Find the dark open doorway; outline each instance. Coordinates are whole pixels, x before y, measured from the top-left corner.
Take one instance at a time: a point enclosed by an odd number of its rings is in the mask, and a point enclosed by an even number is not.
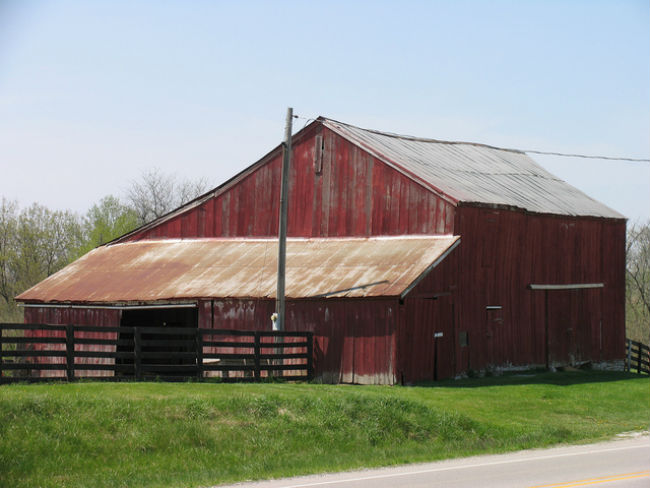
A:
[[[153,330],[154,328],[173,329],[179,328],[196,329],[198,325],[198,313],[197,308],[182,308],[129,309],[123,310],[120,325],[124,327],[137,327],[142,328],[141,337],[143,344],[142,350],[144,363],[155,365],[185,366],[195,364],[196,342],[193,336],[184,335],[180,333],[168,334]],[[118,345],[118,351],[128,352],[133,350],[133,334],[120,334],[120,340],[122,344]],[[182,368],[176,371],[172,368],[160,372],[157,376],[175,376],[184,374]],[[117,361],[121,364],[133,364],[133,358],[127,357]],[[172,353],[193,353],[183,357],[172,357]],[[147,328],[153,331],[147,332]]]

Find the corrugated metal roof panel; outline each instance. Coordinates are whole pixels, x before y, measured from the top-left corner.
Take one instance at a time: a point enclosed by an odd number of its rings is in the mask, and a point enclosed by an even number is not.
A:
[[[171,240],[167,239],[129,242],[99,247],[18,296],[17,300],[27,302],[115,303],[204,298],[254,297],[274,299],[276,290],[277,239],[201,239]],[[286,295],[290,298],[302,298],[318,296],[348,297],[398,296],[460,239],[453,236],[419,236],[409,237],[287,239]]]
[[[481,144],[441,141],[404,136],[359,128],[328,119],[320,118],[323,124],[387,163],[398,167],[454,200],[462,202],[515,207],[538,213],[615,218],[625,217],[590,197],[548,172],[523,152],[497,148]]]

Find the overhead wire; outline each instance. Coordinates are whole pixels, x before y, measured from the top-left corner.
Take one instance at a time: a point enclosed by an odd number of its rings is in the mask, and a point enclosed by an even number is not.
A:
[[[567,153],[554,152],[548,151],[530,150],[522,149],[524,150],[515,149],[522,152],[535,154],[568,157],[572,157],[590,159],[610,160],[615,161],[640,162],[650,162],[650,159],[639,158],[619,157],[610,156],[594,155],[590,155]]]

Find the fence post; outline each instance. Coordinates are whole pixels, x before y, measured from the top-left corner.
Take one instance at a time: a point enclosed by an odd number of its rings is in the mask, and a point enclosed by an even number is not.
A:
[[[626,371],[631,372],[631,354],[632,342],[630,339],[626,339],[627,351]]]
[[[307,379],[309,380],[313,379],[314,370],[313,365],[313,332],[308,332],[307,339]]]
[[[141,360],[141,332],[139,327],[134,327],[134,374],[136,381],[140,381],[142,379]]]
[[[196,330],[196,353],[197,373],[197,377],[199,381],[203,379],[203,333],[198,327]]]
[[[74,329],[72,324],[66,324],[66,367],[67,379],[70,383],[75,379],[74,360]]]
[[[4,329],[0,328],[0,377],[1,379],[4,375],[3,364],[3,358],[2,354],[3,348],[3,344],[2,340],[3,334],[3,330]]]
[[[254,336],[254,377],[257,382],[261,379],[260,365],[261,363],[260,357],[261,353],[261,340],[259,331],[255,331]]]

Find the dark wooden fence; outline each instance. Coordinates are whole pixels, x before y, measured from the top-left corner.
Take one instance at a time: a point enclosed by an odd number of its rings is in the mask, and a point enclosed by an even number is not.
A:
[[[626,351],[627,353],[625,371],[635,372],[639,374],[650,374],[650,347],[642,343],[628,339],[626,339]]]
[[[81,378],[112,380],[128,379],[141,380],[151,379],[172,380],[219,378],[224,381],[257,381],[267,378],[279,378],[287,380],[310,380],[313,376],[313,334],[309,332],[248,331],[242,330],[159,327],[108,327],[69,325],[20,324],[0,324],[0,382],[63,380],[72,381]]]

